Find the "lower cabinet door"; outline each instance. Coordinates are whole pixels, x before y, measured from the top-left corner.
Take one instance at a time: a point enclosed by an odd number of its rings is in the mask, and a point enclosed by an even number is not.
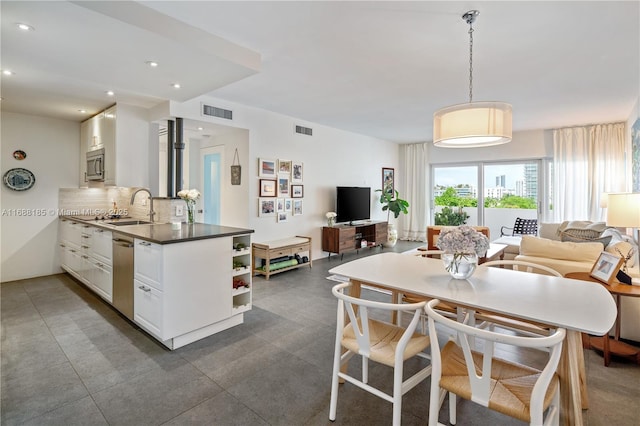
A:
[[[167,340],[162,338],[162,292],[138,280],[134,280],[134,321],[147,331],[162,340]]]
[[[112,303],[113,286],[111,266],[102,263],[94,261],[92,273],[92,282],[94,290],[102,297],[109,302]]]

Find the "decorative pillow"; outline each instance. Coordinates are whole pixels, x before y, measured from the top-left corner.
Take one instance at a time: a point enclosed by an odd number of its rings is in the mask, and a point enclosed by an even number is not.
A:
[[[584,242],[580,243],[570,242],[564,242],[524,235],[522,239],[520,247],[520,254],[530,256],[572,261],[585,262],[595,262],[604,248],[603,244],[598,242]]]
[[[635,266],[637,258],[637,252],[638,248],[630,237],[623,235],[617,228],[609,228],[602,233],[602,236],[611,236],[611,242],[606,247],[606,251],[619,256],[621,254],[625,257],[629,256],[630,251],[634,251],[627,263],[627,267],[631,268]],[[620,252],[619,254],[616,250],[616,247]]]
[[[597,236],[594,238],[586,238],[575,236],[571,233],[564,232],[561,236],[561,241],[563,242],[567,241],[579,243],[588,242],[599,242],[603,244],[603,247],[607,247],[610,243],[612,239],[612,236],[607,236],[603,237],[601,236]]]

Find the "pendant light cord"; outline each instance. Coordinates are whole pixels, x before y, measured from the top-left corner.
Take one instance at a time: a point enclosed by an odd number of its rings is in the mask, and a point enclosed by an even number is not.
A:
[[[469,103],[472,103],[473,99],[472,88],[473,90],[473,31],[472,22],[470,19],[468,22],[470,27],[468,32],[470,41],[469,52]]]

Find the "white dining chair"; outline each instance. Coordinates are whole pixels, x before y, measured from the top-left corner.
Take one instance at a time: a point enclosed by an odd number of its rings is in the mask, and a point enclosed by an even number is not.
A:
[[[426,302],[411,304],[403,304],[379,302],[345,295],[344,290],[350,287],[352,283],[342,283],[333,287],[332,292],[338,300],[336,336],[332,381],[329,419],[334,422],[336,418],[339,386],[339,379],[344,380],[393,404],[393,425],[400,426],[402,399],[403,395],[429,376],[431,372],[431,363],[403,381],[404,361],[415,356],[429,360],[430,356],[423,351],[430,345],[428,336],[415,332]],[[369,375],[368,366],[370,360],[393,368],[393,393],[390,395],[368,384]],[[408,326],[404,327],[374,319],[370,315],[370,310],[376,309],[390,311],[409,310],[413,311],[413,316]],[[360,355],[362,359],[362,370],[360,378],[350,375],[346,369],[340,370],[354,355]],[[345,323],[348,315],[349,322]]]
[[[468,324],[469,315],[461,322],[444,317],[434,309],[440,301],[434,299],[424,307],[428,317],[428,325],[431,342],[432,369],[429,412],[429,426],[442,425],[438,422],[440,409],[445,397],[449,394],[449,423],[456,425],[457,420],[456,405],[458,396],[533,425],[559,425],[560,396],[559,381],[556,373],[566,332],[564,328],[559,328],[550,336],[529,337],[509,335],[478,328]],[[494,356],[494,348],[496,344],[530,348],[546,348],[549,352],[548,360],[542,370],[501,359]],[[436,328],[436,323],[453,332],[451,339],[440,349]],[[483,348],[481,352],[474,350],[474,344],[470,343],[472,339]]]

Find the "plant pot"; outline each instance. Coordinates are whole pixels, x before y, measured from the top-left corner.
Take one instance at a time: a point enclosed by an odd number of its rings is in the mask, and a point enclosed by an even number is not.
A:
[[[383,243],[384,247],[391,248],[395,246],[397,242],[398,237],[398,233],[397,230],[393,224],[388,224],[388,237],[387,242]]]

